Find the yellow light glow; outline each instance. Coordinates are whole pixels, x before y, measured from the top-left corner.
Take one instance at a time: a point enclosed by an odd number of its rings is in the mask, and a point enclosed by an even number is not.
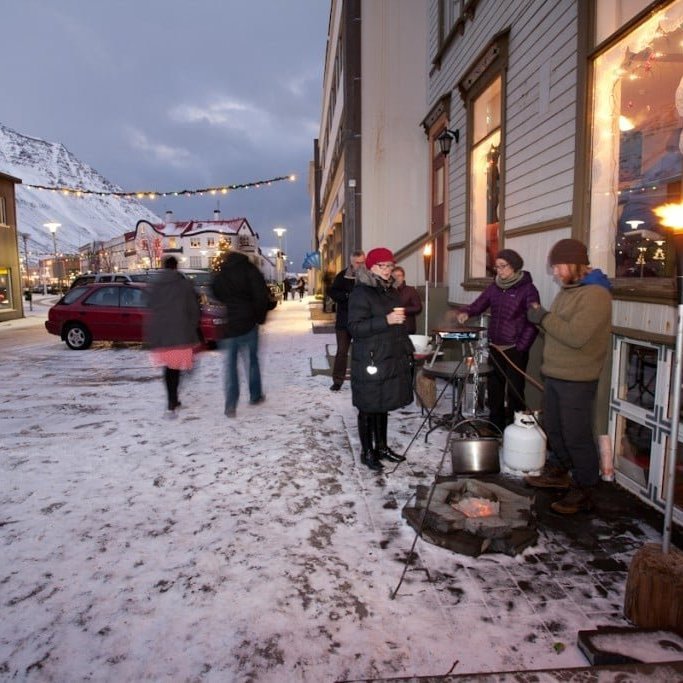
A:
[[[289,180],[293,182],[294,181],[296,181],[296,175],[292,174],[289,176]]]
[[[431,243],[427,243],[424,247],[423,252],[423,256],[427,257],[431,257],[432,255],[432,247]]]
[[[627,117],[623,115],[619,115],[619,130],[622,132],[633,130],[635,127],[632,121]]]
[[[655,208],[654,212],[661,220],[662,225],[673,229],[674,231],[679,232],[683,231],[683,204],[665,204]]]

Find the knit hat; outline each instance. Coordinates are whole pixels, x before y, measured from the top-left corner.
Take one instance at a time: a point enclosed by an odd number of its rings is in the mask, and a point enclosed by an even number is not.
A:
[[[366,268],[369,270],[375,265],[379,263],[385,263],[387,262],[394,263],[395,261],[393,253],[388,248],[376,248],[369,251],[366,256],[365,263]]]
[[[586,246],[581,242],[575,239],[562,239],[555,244],[549,252],[548,261],[550,266],[561,264],[589,265],[589,260]]]
[[[515,251],[511,249],[504,249],[499,251],[496,258],[504,261],[508,263],[513,269],[516,272],[521,270],[524,264],[522,257]]]

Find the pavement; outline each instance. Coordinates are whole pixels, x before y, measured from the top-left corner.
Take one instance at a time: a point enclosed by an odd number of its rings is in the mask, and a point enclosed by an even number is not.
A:
[[[631,557],[636,549],[649,539],[642,532],[647,527],[660,534],[664,526],[663,515],[617,484],[601,482],[595,497],[594,513],[564,516],[553,513],[549,504],[561,494],[550,490],[537,490],[535,508],[538,525],[554,532],[559,540],[546,554],[534,554],[533,560],[537,565],[538,582],[533,587],[515,586],[516,590],[526,590],[534,593],[538,600],[563,600],[574,590],[568,586],[564,595],[557,592],[557,583],[546,580],[562,567],[572,565],[577,576],[588,576],[595,588],[585,592],[582,598],[588,610],[593,603],[595,612],[615,610],[613,596],[620,593],[629,577],[629,564],[622,559]],[[578,668],[436,676],[414,678],[368,679],[373,680],[458,681],[613,681],[633,681],[654,680],[683,681],[683,657],[682,661],[663,664],[626,664]],[[35,296],[32,311],[26,310],[26,317],[19,320],[0,322],[0,331],[38,326],[42,326],[49,306],[57,299],[53,296]],[[681,528],[674,526],[672,537],[674,549],[683,549],[683,534]],[[503,475],[488,475],[491,480],[510,486],[510,480]]]

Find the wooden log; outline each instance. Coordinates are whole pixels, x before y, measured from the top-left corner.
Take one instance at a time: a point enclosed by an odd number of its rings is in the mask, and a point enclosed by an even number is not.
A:
[[[635,553],[630,566],[626,583],[624,613],[627,618],[637,626],[647,628],[669,628],[683,636],[683,553],[674,547],[667,554],[663,553],[659,545],[648,544]]]

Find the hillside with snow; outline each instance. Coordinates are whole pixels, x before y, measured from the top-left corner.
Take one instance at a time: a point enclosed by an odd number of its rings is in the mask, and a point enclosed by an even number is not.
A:
[[[86,163],[82,162],[61,144],[26,136],[0,124],[0,172],[19,178],[23,184],[17,185],[17,226],[19,233],[28,235],[28,249],[36,256],[53,253],[53,239],[43,224],[54,221],[62,224],[57,233],[58,251],[74,253],[79,246],[95,240],[108,240],[134,228],[140,218],[155,223],[162,222],[160,218],[136,200],[105,196],[89,195],[78,197],[71,195],[66,196],[58,192],[28,188],[25,184],[69,187],[108,192],[123,191],[120,187],[109,181]]]

